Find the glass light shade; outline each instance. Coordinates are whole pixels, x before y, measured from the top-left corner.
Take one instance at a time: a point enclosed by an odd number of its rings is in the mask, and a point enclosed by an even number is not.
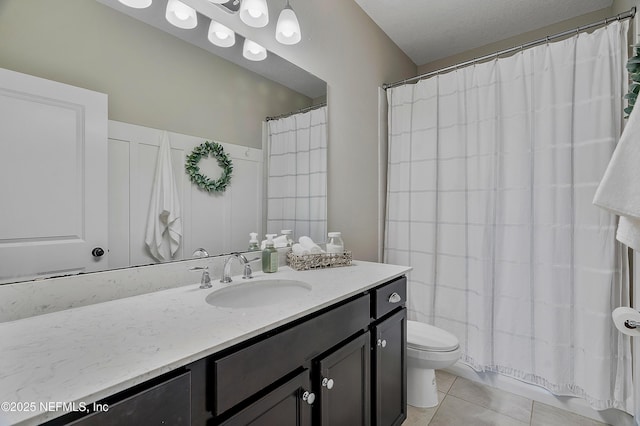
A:
[[[267,6],[266,0],[243,0],[240,9],[239,14],[242,21],[249,26],[258,28],[266,26],[269,21],[268,7]]]
[[[179,28],[186,29],[191,29],[197,27],[197,15],[195,10],[178,0],[169,0],[167,4],[166,12],[165,16],[168,22]]]
[[[222,47],[229,47],[235,45],[235,33],[229,28],[217,22],[212,20],[209,27],[208,34],[208,38],[211,43],[217,46]]]
[[[227,2],[230,0],[208,0],[209,2],[217,4],[222,4]]]
[[[146,8],[150,6],[152,4],[152,0],[119,0],[120,2],[121,3],[129,7],[140,9]]]
[[[277,22],[276,33],[276,40],[282,44],[291,45],[298,43],[301,39],[301,32],[298,20],[296,15],[289,5],[281,11]]]
[[[267,52],[265,48],[258,44],[248,39],[245,39],[243,47],[243,56],[247,59],[253,61],[259,61],[264,60],[267,56]]]

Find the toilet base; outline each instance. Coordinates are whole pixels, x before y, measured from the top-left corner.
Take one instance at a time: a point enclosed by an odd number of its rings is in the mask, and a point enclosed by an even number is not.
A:
[[[438,405],[438,398],[436,381],[434,369],[414,368],[409,367],[407,373],[407,403],[412,406],[423,408],[434,407]]]

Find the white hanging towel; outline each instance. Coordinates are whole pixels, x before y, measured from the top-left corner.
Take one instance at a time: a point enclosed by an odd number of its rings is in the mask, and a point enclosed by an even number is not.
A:
[[[640,105],[637,105],[632,111],[611,159],[594,197],[593,203],[611,211],[620,216],[616,238],[624,244],[636,250],[640,250]]]
[[[180,246],[182,235],[182,230],[180,200],[178,194],[171,162],[171,150],[168,133],[164,130],[158,154],[147,223],[145,242],[152,256],[159,261],[172,259]]]

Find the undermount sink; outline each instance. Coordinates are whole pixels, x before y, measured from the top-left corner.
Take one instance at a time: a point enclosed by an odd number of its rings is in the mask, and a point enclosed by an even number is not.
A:
[[[239,308],[258,307],[277,304],[291,299],[295,297],[303,296],[309,293],[313,287],[309,284],[301,281],[294,280],[272,279],[267,279],[263,280],[252,280],[240,283],[233,283],[226,287],[215,291],[206,296],[206,302],[213,306],[235,308]]]

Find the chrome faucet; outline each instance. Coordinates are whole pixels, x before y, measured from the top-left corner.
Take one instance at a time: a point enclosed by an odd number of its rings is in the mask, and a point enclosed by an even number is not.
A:
[[[253,278],[252,273],[252,269],[250,263],[261,258],[249,260],[241,253],[232,253],[224,262],[223,272],[222,276],[220,280],[221,283],[228,283],[232,282],[231,275],[231,263],[232,259],[239,259],[240,263],[244,265],[243,279],[249,279]]]
[[[209,257],[209,255],[207,251],[203,248],[199,248],[195,250],[192,255],[192,258],[198,258]]]

